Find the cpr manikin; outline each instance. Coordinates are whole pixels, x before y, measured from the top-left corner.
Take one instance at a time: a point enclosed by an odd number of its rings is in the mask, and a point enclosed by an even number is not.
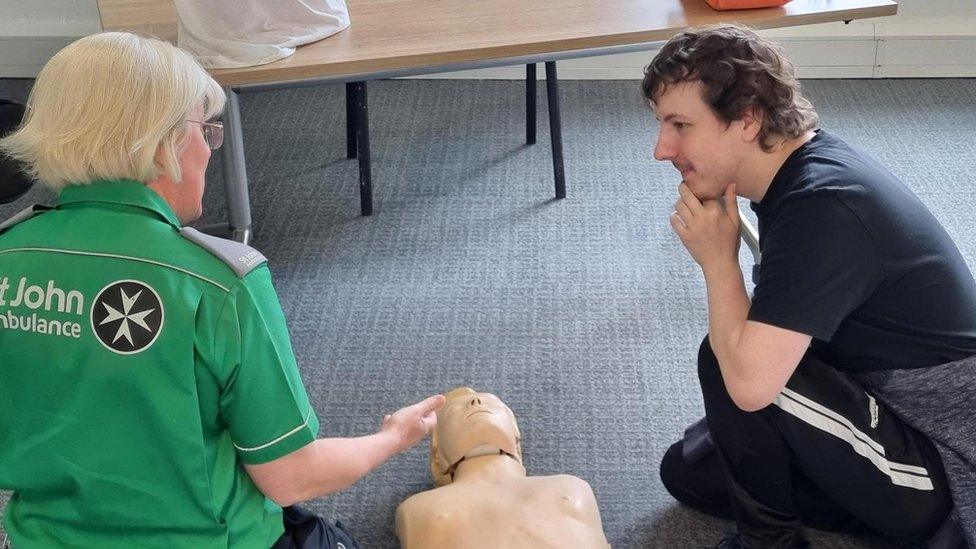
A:
[[[572,547],[582,549],[609,548],[592,488],[582,479],[567,475],[528,477],[522,463],[521,436],[513,413],[497,396],[487,393],[477,393],[469,388],[458,388],[447,394],[447,401],[437,413],[438,423],[431,435],[430,469],[437,488],[413,495],[398,507],[396,515],[396,531],[403,549],[452,548],[480,549],[517,548],[531,549]]]

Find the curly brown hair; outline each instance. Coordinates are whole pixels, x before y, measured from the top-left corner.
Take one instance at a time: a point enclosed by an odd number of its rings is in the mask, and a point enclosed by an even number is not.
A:
[[[788,60],[780,46],[759,36],[749,28],[736,25],[724,24],[686,30],[670,39],[645,69],[642,90],[643,96],[653,104],[669,85],[690,81],[700,81],[703,86],[703,99],[718,117],[727,123],[740,119],[747,109],[755,107],[762,113],[762,124],[759,136],[760,146],[767,152],[771,151],[779,139],[797,137],[818,126],[819,118],[811,104],[800,94],[800,86],[795,77],[793,64]]]

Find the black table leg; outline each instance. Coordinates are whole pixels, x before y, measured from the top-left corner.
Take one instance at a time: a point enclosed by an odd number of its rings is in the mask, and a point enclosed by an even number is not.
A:
[[[357,154],[359,159],[361,212],[363,216],[372,216],[372,202],[371,169],[369,141],[369,134],[367,88],[366,82],[353,82],[355,101],[355,132],[357,147]]]
[[[549,114],[551,142],[555,184],[555,196],[558,200],[566,197],[564,166],[561,133],[561,125],[557,75],[555,62],[545,62],[546,74],[547,96]]]
[[[347,158],[357,158],[357,153],[356,126],[355,122],[356,110],[355,95],[356,97],[355,83],[345,83],[346,93],[346,118],[347,140]]]
[[[536,144],[536,84],[537,80],[536,73],[536,63],[526,65],[526,144]]]

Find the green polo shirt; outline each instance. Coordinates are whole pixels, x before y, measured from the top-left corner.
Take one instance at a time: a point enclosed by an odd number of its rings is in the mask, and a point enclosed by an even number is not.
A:
[[[102,181],[64,188],[57,207],[0,231],[0,488],[14,491],[3,520],[13,547],[270,547],[283,532],[281,511],[257,489],[241,465],[268,462],[309,444],[317,436],[318,424],[299,375],[282,313],[264,257],[245,246],[183,230],[172,209],[158,194],[136,181]]]

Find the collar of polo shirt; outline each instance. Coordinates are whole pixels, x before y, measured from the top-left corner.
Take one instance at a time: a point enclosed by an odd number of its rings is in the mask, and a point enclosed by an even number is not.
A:
[[[151,212],[179,230],[182,225],[171,207],[161,196],[144,184],[134,180],[97,180],[88,184],[76,185],[69,185],[62,190],[59,199],[59,207],[69,204],[93,202],[129,206]]]

